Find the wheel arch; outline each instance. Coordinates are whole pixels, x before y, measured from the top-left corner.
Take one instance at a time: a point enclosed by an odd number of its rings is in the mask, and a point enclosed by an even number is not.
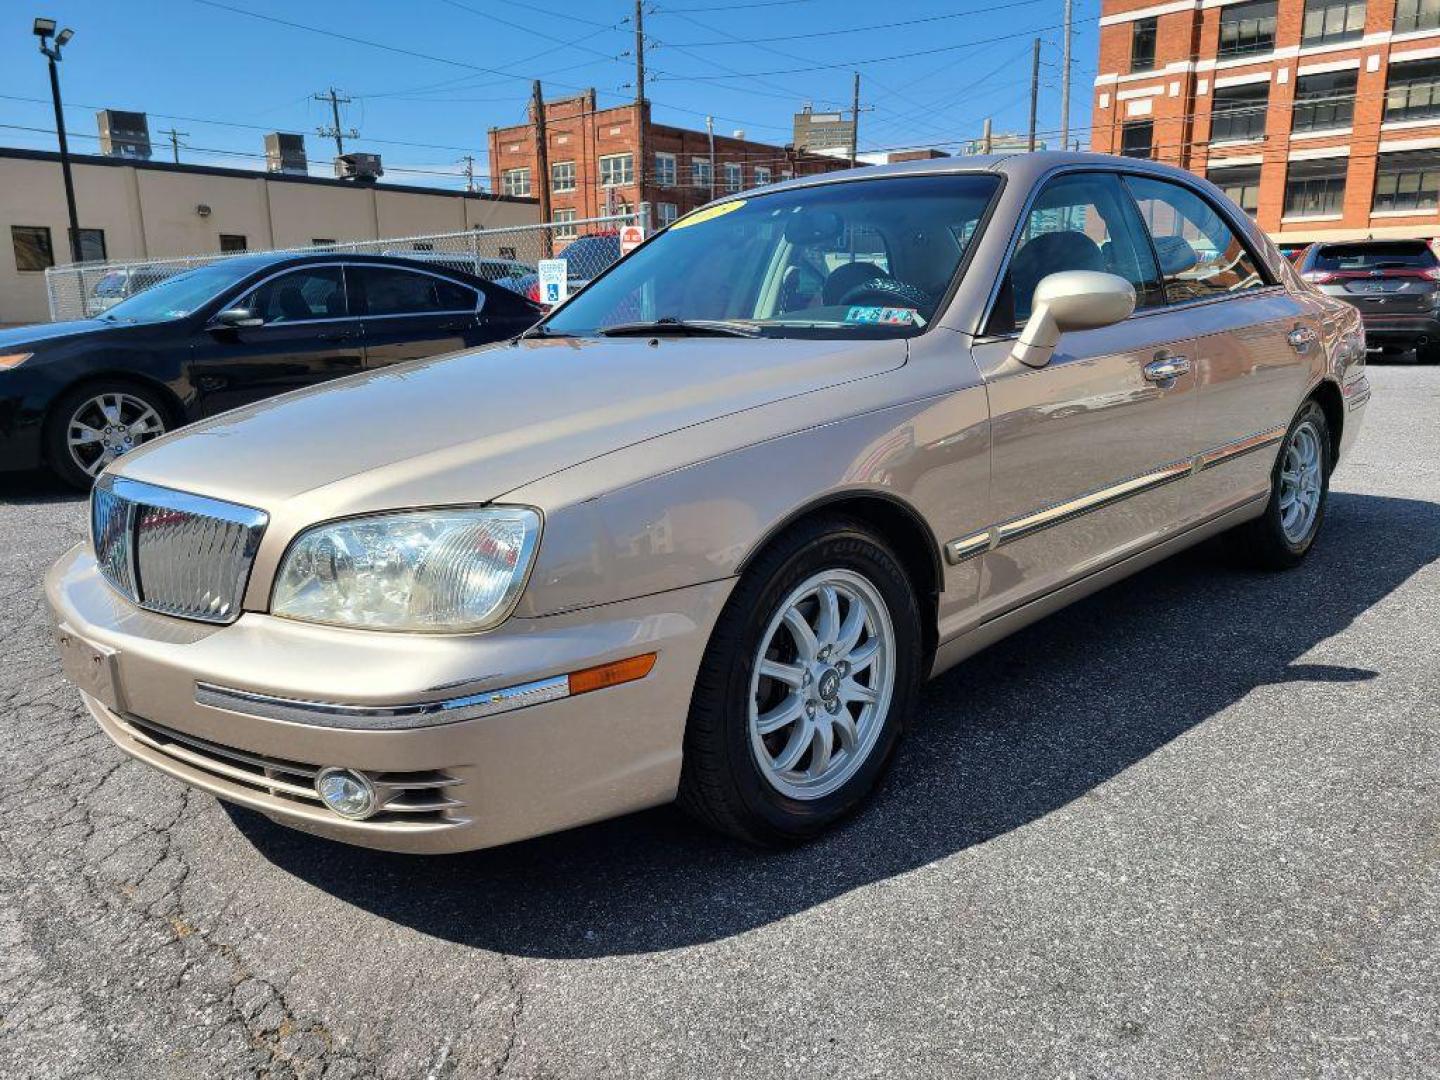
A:
[[[1322,379],[1315,387],[1307,399],[1316,401],[1324,413],[1329,431],[1330,445],[1331,469],[1338,462],[1341,448],[1345,414],[1344,400],[1340,387],[1331,379]]]

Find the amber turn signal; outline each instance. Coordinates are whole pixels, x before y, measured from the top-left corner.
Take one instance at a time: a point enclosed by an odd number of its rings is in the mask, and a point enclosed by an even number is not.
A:
[[[646,677],[653,668],[656,658],[654,652],[577,671],[568,676],[570,696],[606,688]]]

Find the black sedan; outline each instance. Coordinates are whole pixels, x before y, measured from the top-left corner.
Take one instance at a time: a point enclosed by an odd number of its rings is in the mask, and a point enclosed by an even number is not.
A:
[[[510,338],[535,323],[540,307],[510,290],[451,268],[380,256],[317,254],[237,256],[177,275],[115,305],[95,319],[0,331],[0,472],[45,466],[76,487],[87,487],[106,464],[133,447],[185,423],[279,393],[359,371]]]

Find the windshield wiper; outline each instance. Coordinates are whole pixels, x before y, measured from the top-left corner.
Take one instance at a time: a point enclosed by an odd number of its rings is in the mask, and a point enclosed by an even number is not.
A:
[[[760,335],[760,328],[748,323],[720,320],[684,320],[671,315],[652,321],[640,321],[620,323],[598,329],[597,333],[603,336],[622,336],[667,335],[756,337]]]

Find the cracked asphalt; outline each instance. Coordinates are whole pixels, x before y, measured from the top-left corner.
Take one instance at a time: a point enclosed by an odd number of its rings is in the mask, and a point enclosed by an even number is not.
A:
[[[376,1077],[1428,1077],[1440,1075],[1440,367],[1372,367],[1375,395],[1361,442],[1336,476],[1323,539],[1303,569],[1276,577],[1236,572],[1211,547],[1180,556],[1017,635],[930,685],[889,779],[870,809],[820,844],[779,855],[739,849],[664,809],[497,851],[425,860],[353,850],[291,832],[125,759],[94,726],[60,676],[38,583],[46,567],[84,532],[84,504],[39,478],[0,479],[0,1077]]]

